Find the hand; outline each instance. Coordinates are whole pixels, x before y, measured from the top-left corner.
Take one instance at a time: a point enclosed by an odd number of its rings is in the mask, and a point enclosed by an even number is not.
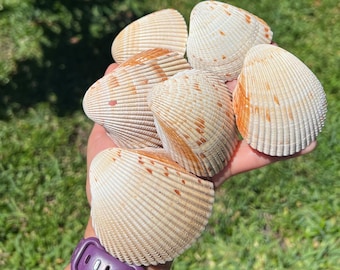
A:
[[[231,160],[224,169],[212,178],[213,181],[216,188],[220,186],[228,179],[237,174],[259,168],[281,160],[284,160],[306,154],[312,151],[316,146],[316,142],[311,143],[306,149],[294,155],[287,157],[272,157],[259,152],[253,149],[244,141],[239,141],[239,142]],[[88,141],[87,158],[87,169],[95,155],[107,148],[116,147],[112,140],[108,137],[105,130],[102,126],[95,124],[93,128]],[[96,235],[92,226],[92,221],[90,216],[86,229],[84,237],[87,238]],[[145,268],[148,270],[169,270],[171,266],[171,262],[164,265],[151,266]],[[89,204],[91,201],[91,196],[88,178],[86,184],[86,191]],[[106,71],[106,74],[117,68],[117,64],[111,64]],[[230,90],[233,90],[236,84],[236,80],[227,83]]]

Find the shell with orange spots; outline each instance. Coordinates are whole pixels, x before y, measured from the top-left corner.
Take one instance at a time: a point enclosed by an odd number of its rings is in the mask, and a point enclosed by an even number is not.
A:
[[[189,38],[183,17],[175,10],[162,10],[146,16],[130,24],[117,36],[112,45],[112,54],[119,67],[93,84],[86,92],[83,102],[83,108],[88,117],[104,127],[119,148],[107,149],[97,155],[92,162],[89,171],[90,187],[92,196],[91,207],[92,220],[96,234],[107,251],[120,260],[134,265],[155,265],[171,261],[192,245],[204,230],[211,212],[214,199],[214,184],[201,178],[208,179],[220,171],[229,162],[236,148],[239,131],[251,147],[268,155],[281,156],[291,155],[303,149],[314,140],[323,127],[326,115],[326,98],[320,83],[312,72],[298,59],[287,51],[270,45],[273,33],[268,25],[261,19],[246,11],[228,4],[215,1],[203,1],[195,6],[191,14]],[[233,98],[224,81],[232,80],[239,77]],[[184,58],[186,41],[189,64]]]
[[[161,143],[155,127],[152,113],[148,106],[146,98],[149,91],[154,85],[163,81],[180,71],[191,68],[184,57],[175,52],[165,49],[157,48],[141,52],[133,56],[123,63],[111,73],[107,74],[92,85],[87,91],[83,100],[83,107],[86,114],[90,119],[104,127],[108,134],[119,147],[135,148],[150,147],[160,147]]]
[[[230,81],[236,79],[241,69],[246,52],[254,45],[265,43],[271,43],[273,34],[269,26],[263,20],[249,12],[226,3],[215,1],[202,1],[195,6],[191,12],[189,33],[187,45],[187,52],[188,60],[193,68],[212,71],[218,74],[222,79]]]
[[[92,199],[91,206],[91,215],[95,232],[102,244],[109,253],[123,262],[136,265],[152,265],[161,264],[172,260],[191,246],[204,230],[212,211],[214,200],[214,188],[212,183],[201,179],[187,172],[180,166],[169,158],[163,149],[135,150],[111,148],[105,150],[97,155],[90,166],[89,175]]]
[[[115,38],[112,44],[111,51],[114,61],[120,64],[134,55],[143,51],[155,48],[165,48],[177,52],[183,57],[186,49],[187,36],[188,36],[186,23],[182,15],[177,10],[171,9],[163,9],[144,16],[126,26]]]
[[[232,105],[231,94],[224,82],[211,72],[192,69],[178,73],[164,82],[155,86],[149,94],[148,99],[150,108],[154,115],[157,131],[161,139],[164,149],[168,151],[173,160],[177,162],[190,172],[201,177],[211,177],[220,171],[228,162],[235,149],[237,141],[237,132]]]
[[[245,140],[255,149],[266,154],[274,156],[284,156],[291,155],[303,149],[315,140],[325,123],[327,104],[325,93],[320,82],[309,68],[293,54],[277,46],[261,44],[254,47],[248,52],[233,95],[233,105],[238,129]]]

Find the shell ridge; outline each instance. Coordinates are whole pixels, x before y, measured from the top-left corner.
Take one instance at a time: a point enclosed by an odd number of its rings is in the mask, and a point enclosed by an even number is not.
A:
[[[150,93],[148,97],[148,101],[155,118],[155,126],[165,149],[169,152],[173,159],[194,174],[201,176],[211,176],[221,170],[225,160],[228,155],[227,147],[236,147],[223,139],[230,136],[236,140],[236,128],[232,108],[231,94],[222,80],[210,72],[192,69],[175,74],[175,76],[164,82],[155,86]],[[214,155],[219,156],[226,156],[223,158],[215,158]],[[219,159],[219,164],[211,164],[218,161]],[[220,133],[215,131],[220,129]]]
[[[239,8],[220,2],[218,2],[213,8],[199,3],[193,8],[190,18],[190,25],[187,46],[187,53],[189,62],[194,68],[210,70],[218,73],[220,77],[229,80],[235,79],[238,75],[241,69],[245,54],[251,47],[259,43],[271,43],[272,33],[269,27],[263,20],[252,14]],[[209,35],[209,40],[200,39],[199,37]]]
[[[187,38],[187,26],[183,16],[175,9],[164,9],[149,14],[142,17],[128,25],[117,35],[112,44],[111,49],[112,56],[117,63],[121,63],[127,58],[143,50],[158,47],[161,45],[167,48],[177,51],[183,56],[185,52],[185,45]],[[171,40],[178,40],[176,44],[172,44]]]
[[[140,208],[140,204],[138,202],[134,201],[130,201],[131,208],[132,207]],[[138,227],[136,231],[135,229],[137,228],[133,227],[131,229],[135,230],[135,234],[133,231],[131,233],[136,236],[140,235],[140,234],[144,232],[139,230],[138,231]],[[138,220],[141,221],[145,221],[145,217],[138,214],[142,212],[137,212]],[[126,216],[127,219],[129,219],[129,216]],[[143,244],[141,245],[145,246],[143,241]],[[151,205],[155,205],[157,204],[153,204]],[[132,222],[134,221],[133,219]],[[129,221],[128,224],[130,223]],[[138,241],[137,244],[138,246]],[[124,189],[124,186],[123,187]],[[128,238],[128,235],[127,236]],[[129,255],[129,252],[128,253]]]
[[[244,63],[234,94],[233,106],[236,116],[236,123],[241,134],[252,147],[259,151],[269,155],[278,156],[284,156],[291,155],[307,147],[317,136],[320,131],[319,127],[323,125],[323,121],[318,118],[325,118],[325,110],[320,108],[325,101],[314,98],[320,93],[321,97],[325,94],[321,84],[311,70],[298,58],[284,49],[271,45],[262,44],[254,46],[247,54]],[[247,105],[250,109],[240,108]],[[321,115],[317,115],[320,110]]]
[[[157,264],[171,260],[180,254],[196,240],[204,230],[210,216],[214,199],[214,189],[212,183],[200,180],[195,176],[188,173],[173,161],[169,163],[162,159],[154,158],[148,155],[141,155],[146,151],[112,148],[103,151],[94,158],[90,166],[91,178],[91,190],[93,202],[91,212],[96,233],[101,239],[105,248],[112,254],[122,260],[135,264]],[[106,224],[110,227],[109,231],[105,228]],[[164,209],[171,209],[170,213]],[[128,174],[133,177],[124,177]],[[128,213],[133,210],[133,215]],[[165,174],[168,177],[162,178]],[[163,224],[159,228],[158,224]]]

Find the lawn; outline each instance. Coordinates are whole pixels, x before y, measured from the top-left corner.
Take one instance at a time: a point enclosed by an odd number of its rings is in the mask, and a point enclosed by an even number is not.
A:
[[[309,269],[340,269],[340,124],[338,119],[340,115],[340,6],[337,0],[321,0],[247,1],[228,1],[256,14],[267,21],[274,33],[274,39],[279,45],[293,53],[306,63],[321,81],[327,94],[328,108],[326,125],[318,139],[318,146],[314,152],[306,156],[273,164],[267,167],[233,177],[218,190],[212,217],[202,237],[188,250],[175,260],[172,269]],[[82,236],[89,212],[85,194],[86,167],[85,163],[86,143],[92,124],[84,115],[81,106],[81,99],[88,85],[102,74],[106,65],[110,62],[109,56],[111,36],[92,28],[101,26],[98,22],[91,24],[92,29],[88,36],[79,30],[79,37],[86,43],[61,43],[54,46],[46,41],[37,51],[32,51],[33,59],[19,51],[24,59],[17,59],[13,50],[6,51],[8,56],[0,56],[1,61],[11,59],[10,66],[0,65],[0,173],[0,269],[61,269],[66,265],[75,246]],[[140,6],[132,1],[124,1],[127,6],[119,6],[120,11],[130,15],[117,27],[121,27],[135,16],[140,16],[150,10],[172,6],[181,11],[188,18],[190,9],[196,1],[164,1],[156,0],[132,16],[129,12],[129,8],[138,10]],[[55,39],[67,33],[66,26],[48,34]],[[106,15],[111,11],[90,9],[94,16]],[[103,37],[103,42],[92,55],[88,53],[89,46],[98,46]],[[62,10],[62,5],[51,5],[50,10]],[[7,45],[1,39],[0,48],[11,48]],[[0,38],[5,35],[5,29],[0,27]],[[40,9],[46,13],[50,8]]]

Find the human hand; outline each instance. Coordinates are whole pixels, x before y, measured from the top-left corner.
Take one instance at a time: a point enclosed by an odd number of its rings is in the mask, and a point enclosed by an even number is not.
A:
[[[312,151],[316,146],[316,142],[311,143],[307,148],[296,154],[288,157],[272,157],[259,152],[253,149],[245,142],[241,140],[238,144],[232,158],[224,169],[212,178],[213,181],[216,188],[222,185],[227,180],[235,175],[262,167],[281,160],[284,160],[306,154]],[[95,124],[89,136],[87,154],[87,167],[88,169],[93,158],[100,152],[107,148],[117,147],[108,136],[105,130],[102,126]],[[92,225],[92,221],[90,216],[86,229],[84,237],[86,238],[95,236],[95,232]],[[171,261],[163,265],[151,266],[146,267],[147,270],[169,270],[171,266]],[[89,180],[87,178],[86,187],[86,192],[89,203],[91,203],[91,197]],[[237,81],[236,80],[227,83],[228,87],[231,91],[235,88]],[[111,64],[107,69],[105,74],[113,71],[118,65],[116,64]]]

